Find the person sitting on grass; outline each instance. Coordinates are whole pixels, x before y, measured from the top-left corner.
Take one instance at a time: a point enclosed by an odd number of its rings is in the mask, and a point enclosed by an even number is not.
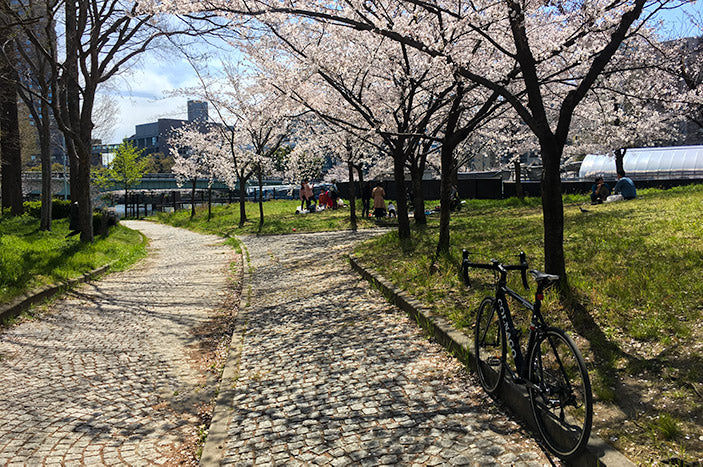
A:
[[[624,172],[617,172],[617,178],[618,180],[613,190],[615,193],[619,193],[625,200],[629,200],[634,199],[637,197],[636,189],[634,183],[630,178],[626,177]]]
[[[388,211],[388,217],[393,218],[397,217],[396,216],[396,209],[392,202],[389,202],[387,209]]]
[[[610,189],[607,183],[605,183],[602,175],[595,178],[595,182],[592,187],[591,200],[591,204],[601,204],[607,199],[610,194]]]

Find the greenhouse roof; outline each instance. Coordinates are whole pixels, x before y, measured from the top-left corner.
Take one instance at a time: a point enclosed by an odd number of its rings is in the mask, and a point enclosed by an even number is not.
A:
[[[626,175],[632,179],[698,179],[703,178],[703,145],[696,146],[663,147],[655,148],[628,148],[623,160],[623,167]],[[604,155],[587,155],[582,162],[579,172],[579,179],[592,179],[599,175],[609,179],[614,179],[616,175],[614,156]]]

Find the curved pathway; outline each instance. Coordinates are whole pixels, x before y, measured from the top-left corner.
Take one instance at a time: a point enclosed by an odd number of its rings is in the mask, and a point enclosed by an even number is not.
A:
[[[375,233],[332,233],[242,238],[250,254],[249,305],[240,311],[238,321],[242,324],[234,341],[240,343],[236,383],[227,407],[218,406],[218,412],[230,414],[224,434],[217,432],[217,439],[223,439],[220,458],[212,462],[235,465],[475,465],[546,465],[550,463],[535,441],[524,434],[517,424],[495,409],[495,405],[466,374],[462,366],[437,345],[428,341],[416,325],[353,272],[343,256],[353,243]]]
[[[96,282],[82,286],[49,306],[49,310],[38,318],[15,326],[0,334],[0,465],[118,465],[181,464],[187,462],[180,451],[197,428],[197,404],[202,403],[198,394],[204,378],[195,368],[193,352],[197,350],[197,329],[207,322],[225,294],[227,267],[233,253],[220,239],[148,222],[122,222],[127,226],[141,231],[150,239],[149,256],[128,271],[112,274]]]

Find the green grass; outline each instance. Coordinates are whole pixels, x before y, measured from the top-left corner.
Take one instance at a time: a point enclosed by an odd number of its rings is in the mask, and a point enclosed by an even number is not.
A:
[[[300,206],[300,202],[293,200],[276,200],[264,202],[264,225],[259,229],[259,203],[251,202],[246,203],[247,222],[240,229],[239,224],[240,216],[239,212],[240,208],[238,203],[222,206],[213,206],[211,220],[207,221],[207,207],[203,206],[196,209],[196,215],[191,221],[190,216],[190,210],[181,210],[169,213],[160,213],[153,217],[154,220],[175,226],[187,228],[196,231],[229,237],[242,234],[271,234],[317,232],[350,229],[351,225],[349,221],[349,208],[342,208],[334,211],[328,210],[313,214],[295,214],[296,208]],[[358,218],[358,228],[369,228],[375,226],[374,220]],[[357,217],[361,214],[360,202],[357,211]]]
[[[585,207],[590,211],[582,214],[578,207],[587,197],[566,199],[564,241],[569,280],[582,304],[586,304],[591,313],[616,328],[641,341],[660,340],[667,336],[686,336],[700,315],[703,283],[700,279],[703,250],[703,185],[669,190],[642,190],[642,197],[634,201]],[[436,304],[436,312],[462,317],[467,304],[476,303],[492,283],[492,276],[476,271],[470,272],[478,286],[466,291],[459,282],[458,273],[462,248],[469,249],[472,260],[483,261],[496,258],[511,262],[520,251],[525,251],[532,267],[541,269],[544,261],[542,215],[537,199],[499,201],[469,201],[459,215],[453,218],[451,227],[452,241],[450,257],[439,258],[439,272],[428,275],[436,247],[438,219],[431,217],[428,227],[414,230],[410,249],[401,249],[395,232],[358,247],[356,253],[364,261],[371,264],[391,280],[420,299]],[[555,299],[548,300],[548,310],[560,307]],[[520,290],[518,276],[512,286]]]
[[[0,217],[0,303],[5,303],[22,294],[39,286],[77,277],[91,270],[114,261],[113,269],[123,269],[145,255],[145,241],[139,233],[120,226],[111,229],[111,233],[105,237],[98,236],[93,244],[82,244],[77,236],[65,238],[68,231],[68,219],[53,220],[51,232],[39,231],[39,219],[26,215],[17,217]]]
[[[690,388],[701,388],[701,350],[703,307],[703,184],[666,190],[642,189],[638,200],[596,206],[586,205],[587,197],[571,196],[565,199],[564,243],[567,273],[573,296],[570,301],[561,301],[555,293],[547,294],[543,311],[549,324],[565,328],[576,338],[590,367],[596,397],[601,403],[628,406],[626,398],[647,389],[655,395],[637,408],[653,415],[672,407],[674,420],[691,420],[688,427],[700,433],[703,416],[703,404]],[[435,259],[438,219],[431,218],[427,227],[414,229],[411,245],[401,245],[395,232],[358,245],[355,252],[362,262],[417,298],[436,313],[446,316],[459,328],[470,334],[481,298],[492,293],[493,277],[489,272],[472,270],[473,289],[466,289],[458,278],[462,247],[468,249],[472,259],[479,262],[494,258],[509,262],[521,251],[525,251],[531,267],[542,270],[544,261],[542,215],[539,199],[468,202],[461,213],[452,219],[450,256]],[[656,429],[665,439],[677,441],[676,449],[684,448],[694,456],[703,454],[699,441],[677,436],[674,423],[665,417]],[[648,442],[646,430],[628,426],[633,434],[627,437],[634,446]],[[519,292],[523,290],[518,274],[512,274],[510,286]],[[519,314],[515,317],[517,326],[525,328],[528,317]],[[622,434],[622,423],[616,422],[610,426]],[[662,374],[676,375],[662,384]],[[581,212],[580,205],[590,212]]]

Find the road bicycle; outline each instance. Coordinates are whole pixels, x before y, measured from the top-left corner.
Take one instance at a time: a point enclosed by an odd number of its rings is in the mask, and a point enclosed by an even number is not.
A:
[[[549,450],[563,459],[575,458],[586,445],[590,436],[593,412],[590,380],[582,355],[570,337],[561,329],[547,325],[540,310],[545,289],[559,281],[559,276],[529,269],[524,252],[519,254],[519,265],[509,265],[493,259],[487,264],[470,262],[468,252],[463,250],[462,273],[465,284],[470,287],[468,268],[493,270],[495,281],[495,296],[483,298],[477,313],[475,331],[475,350],[477,372],[482,386],[489,394],[496,393],[508,374],[513,382],[526,387],[537,427]],[[508,297],[531,312],[528,343],[524,355],[520,345],[521,332],[514,325],[508,302]],[[508,271],[520,271],[523,285],[528,291],[527,272],[536,280],[537,288],[533,304],[507,286]]]

